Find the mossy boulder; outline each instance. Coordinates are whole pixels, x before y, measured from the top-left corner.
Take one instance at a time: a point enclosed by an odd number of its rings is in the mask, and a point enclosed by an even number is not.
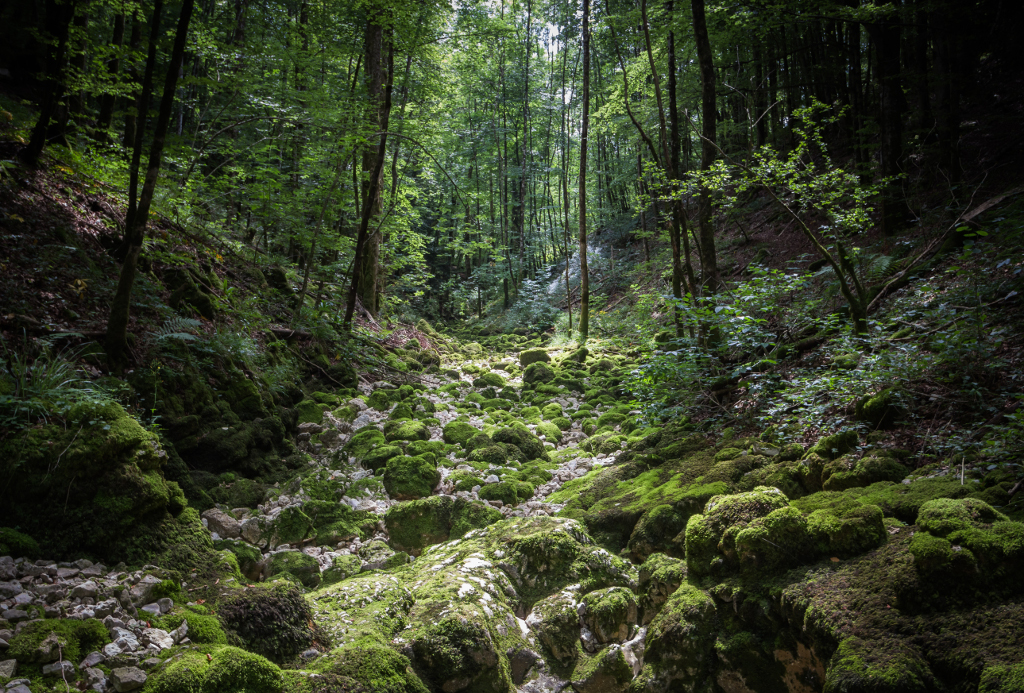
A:
[[[504,466],[508,461],[508,452],[506,447],[502,444],[492,444],[489,446],[475,449],[470,453],[468,459],[472,462],[479,462],[491,467]]]
[[[479,497],[485,500],[494,500],[501,501],[503,505],[514,506],[530,498],[534,492],[534,487],[527,482],[512,480],[483,486],[478,493]]]
[[[320,424],[323,420],[324,411],[330,408],[326,405],[322,404],[310,399],[306,399],[298,403],[295,407],[298,416],[297,420],[297,424],[308,423]]]
[[[350,456],[355,458],[359,461],[363,460],[372,451],[378,447],[388,445],[384,435],[380,430],[373,426],[367,426],[357,431],[350,439],[343,448],[345,453]]]
[[[530,385],[536,385],[544,383],[549,383],[554,380],[556,376],[553,370],[543,362],[536,362],[529,365],[525,370],[523,374],[523,382]]]
[[[501,512],[487,505],[449,496],[433,496],[425,499],[404,502],[390,508],[385,515],[384,521],[389,533],[390,544],[393,548],[417,556],[429,545],[460,538],[469,530],[488,526],[502,519]]]
[[[895,423],[901,412],[897,402],[896,394],[892,388],[887,388],[877,393],[864,397],[857,401],[855,408],[855,415],[858,420],[867,423],[872,429],[882,429],[891,428]]]
[[[856,691],[871,691],[879,693],[896,693],[937,690],[938,683],[927,662],[914,646],[905,641],[891,639],[881,642],[869,642],[857,637],[851,637],[842,641],[831,660],[824,686],[825,693],[852,693]]]
[[[406,403],[398,403],[389,414],[388,419],[391,421],[400,421],[413,419],[413,412],[411,407]]]
[[[375,472],[380,469],[384,468],[389,460],[402,455],[403,451],[401,447],[390,445],[382,445],[373,449],[362,458],[361,462],[364,467]]]
[[[523,350],[520,354],[519,360],[521,365],[526,368],[535,363],[545,363],[550,362],[550,357],[546,350],[537,348],[539,349],[531,349]]]
[[[583,610],[582,620],[599,643],[621,642],[629,639],[632,629],[638,621],[637,601],[632,591],[620,586],[590,592],[582,598]]]
[[[75,620],[67,619],[43,619],[30,622],[11,639],[4,657],[18,660],[22,664],[43,664],[56,661],[62,657],[71,661],[78,661],[88,653],[102,648],[106,643],[110,642],[110,638],[102,622],[96,619]]]
[[[500,388],[504,387],[506,383],[504,377],[494,372],[487,372],[473,380],[473,386],[479,388]]]
[[[361,570],[362,563],[358,557],[351,555],[343,555],[333,558],[331,566],[322,572],[322,584],[329,585],[337,583],[359,574]]]
[[[834,459],[846,454],[854,449],[858,442],[858,436],[856,431],[852,430],[848,430],[832,435],[822,437],[815,445],[808,449],[805,455],[817,454],[826,459]]]
[[[557,443],[561,442],[562,438],[562,430],[556,425],[554,423],[545,421],[537,425],[537,433],[544,436],[544,437],[548,442]]]
[[[377,389],[372,392],[367,399],[366,402],[369,407],[379,411],[387,411],[390,407],[392,403],[387,390],[383,389]]]
[[[423,456],[410,457],[405,455],[388,460],[383,477],[383,483],[386,490],[393,499],[400,500],[413,500],[429,496],[440,480],[440,475],[434,463]]]
[[[788,506],[788,499],[777,488],[759,487],[752,491],[733,495],[715,496],[708,501],[703,513],[689,517],[685,532],[686,559],[689,572],[695,575],[704,575],[723,570],[727,565],[736,563],[736,535],[754,520],[768,515],[772,512]]]
[[[870,455],[859,459],[847,455],[827,462],[823,465],[821,475],[821,485],[824,491],[840,491],[850,488],[870,485],[879,481],[901,482],[909,473],[909,469],[897,460],[887,456]]]
[[[442,436],[445,443],[452,444],[457,444],[465,448],[470,439],[479,433],[479,430],[465,421],[456,420],[448,423],[443,429]]]
[[[647,511],[636,524],[628,541],[627,548],[632,556],[642,561],[655,552],[675,553],[682,547],[673,541],[679,534],[685,530],[688,518],[676,510],[673,505],[663,504],[654,507]]]
[[[300,551],[282,551],[272,555],[266,565],[265,570],[266,577],[271,578],[282,574],[286,574],[294,578],[305,587],[314,588],[320,584],[321,579],[320,568],[317,559]]]
[[[0,527],[0,556],[8,555],[16,557],[36,558],[39,556],[40,550],[38,543],[28,535],[11,528],[5,527]]]
[[[580,632],[580,617],[578,611],[578,605],[573,592],[567,590],[559,592],[536,603],[525,621],[551,657],[563,667],[572,666],[578,655]]]
[[[218,646],[203,652],[185,652],[151,675],[145,686],[146,693],[225,693],[229,691],[244,691],[248,693],[281,693],[283,684],[282,672],[276,665],[259,655],[231,646]]]
[[[671,557],[663,553],[653,553],[645,560],[639,569],[638,594],[639,623],[646,625],[650,623],[670,597],[686,579],[687,572],[685,560]]]
[[[657,616],[650,624],[645,638],[644,667],[628,689],[632,693],[655,690],[700,690],[703,683],[710,679],[715,663],[714,647],[718,626],[714,602],[705,592],[684,582],[669,598]]]
[[[542,459],[547,460],[549,459],[542,441],[527,428],[521,425],[500,429],[492,434],[492,438],[495,442],[508,444],[516,447],[520,450],[527,460]]]
[[[310,681],[323,683],[323,687],[314,687],[309,693],[355,692],[404,693],[428,693],[428,689],[413,671],[409,659],[388,646],[362,642],[361,643],[336,650],[314,662],[316,678],[311,679],[301,675],[296,681],[299,685]],[[305,689],[295,688],[302,693],[306,693]]]
[[[431,436],[430,432],[426,425],[419,421],[389,421],[384,427],[384,436],[389,442],[400,441],[428,441]]]

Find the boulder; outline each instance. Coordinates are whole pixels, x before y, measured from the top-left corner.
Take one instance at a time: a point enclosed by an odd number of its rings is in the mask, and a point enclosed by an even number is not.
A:
[[[147,674],[139,668],[134,666],[112,669],[110,677],[112,686],[117,693],[124,693],[128,691],[132,691],[143,687],[147,680]]]

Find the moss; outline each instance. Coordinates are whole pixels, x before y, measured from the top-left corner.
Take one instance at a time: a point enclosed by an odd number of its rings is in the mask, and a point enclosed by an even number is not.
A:
[[[388,645],[396,634],[405,627],[409,611],[413,603],[411,593],[394,577],[382,577],[379,572],[361,574],[330,586],[325,587],[307,596],[316,623],[338,647],[348,647],[354,644],[367,644]]]
[[[735,535],[756,518],[766,516],[773,511],[788,506],[788,500],[778,489],[759,487],[753,491],[729,496],[717,496],[709,499],[703,515],[694,515],[689,518],[685,532],[686,555],[688,570],[695,575],[704,575],[721,569],[734,560]]]
[[[559,592],[536,603],[533,607],[529,620],[530,627],[552,658],[563,667],[571,667],[575,662],[578,655],[580,632],[580,619],[577,609],[577,604],[570,592]]]
[[[317,691],[324,693],[339,691],[364,691],[378,693],[427,693],[428,689],[412,670],[409,660],[389,647],[369,644],[341,648],[315,662]]]
[[[397,500],[410,500],[429,496],[434,488],[440,481],[440,475],[433,463],[422,456],[415,457],[401,456],[388,460],[383,477],[384,486],[390,496]]]
[[[909,691],[935,691],[937,683],[927,663],[918,651],[904,641],[867,642],[857,637],[852,637],[842,641],[830,662],[824,688],[825,693],[850,693],[868,691],[872,693],[901,693]]]
[[[331,645],[328,636],[315,624],[310,606],[297,589],[285,583],[278,583],[249,587],[230,596],[218,605],[218,614],[228,634],[229,642],[237,643],[251,651],[276,661],[284,661],[315,644],[325,647]]]
[[[506,383],[504,378],[496,372],[488,372],[473,380],[473,386],[480,388],[489,387],[500,388],[504,387]]]
[[[690,584],[682,583],[667,601],[658,616],[651,622],[645,640],[644,669],[628,690],[697,690],[699,685],[708,678],[713,665],[714,647],[717,625],[714,603],[708,595]]]
[[[227,637],[219,621],[215,616],[193,612],[188,607],[174,611],[156,620],[153,625],[169,632],[177,628],[184,622],[188,622],[188,638],[193,642],[198,644],[227,645]]]
[[[981,524],[988,524],[1008,518],[982,501],[968,498],[964,499],[954,499],[942,498],[928,501],[921,506],[916,522],[920,529],[936,536],[945,537],[955,532],[965,530]]]
[[[562,432],[560,428],[553,423],[549,422],[542,422],[537,427],[537,433],[544,436],[545,440],[552,442],[561,442],[562,438]]]
[[[516,447],[520,450],[527,460],[542,459],[547,460],[548,458],[545,448],[541,440],[527,428],[521,425],[500,429],[491,436],[495,442],[508,444]]]
[[[807,520],[798,509],[789,506],[776,509],[765,516],[754,519],[744,528],[736,532],[734,540],[735,554],[742,568],[748,570],[774,570],[799,564],[814,554],[807,526]],[[729,529],[723,537],[722,544],[727,544],[727,538],[730,533]]]
[[[572,423],[570,419],[560,416],[552,418],[551,423],[558,427],[562,431],[569,431],[572,427]]]
[[[415,441],[417,440],[428,441],[431,436],[429,429],[422,422],[416,421],[389,421],[384,427],[384,433],[385,437],[389,442],[398,441]]]
[[[322,572],[322,584],[327,585],[331,585],[342,581],[359,574],[361,570],[361,562],[358,557],[351,555],[344,555],[334,557],[331,566]]]
[[[553,381],[556,377],[554,371],[543,362],[535,362],[526,367],[522,377],[525,384],[536,385]]]
[[[586,608],[582,619],[600,643],[606,643],[614,641],[624,641],[629,638],[631,627],[637,623],[637,602],[632,592],[626,588],[617,586],[594,591],[584,596],[582,602]]]
[[[639,622],[645,625],[651,622],[668,599],[684,581],[687,574],[685,562],[662,553],[654,553],[645,560],[639,571],[638,596]]]
[[[520,364],[525,368],[535,363],[545,363],[550,362],[550,357],[545,349],[528,349],[520,352]]]
[[[1019,693],[1024,690],[1024,662],[1008,665],[999,665],[986,667],[982,673],[978,691],[982,693]]]
[[[541,411],[544,418],[548,420],[552,420],[563,415],[563,410],[561,405],[557,403],[550,403],[545,405]]]
[[[0,527],[0,556],[5,555],[10,555],[14,557],[24,557],[33,559],[39,557],[40,549],[38,543],[28,535],[11,528],[5,527]]]
[[[272,555],[267,564],[265,571],[268,578],[281,574],[286,573],[295,577],[306,587],[314,588],[320,584],[321,578],[319,564],[315,558],[299,551],[284,551]]]
[[[620,413],[613,412],[609,412],[599,416],[596,422],[599,428],[607,426],[611,427],[615,427],[625,420],[626,416]]]
[[[59,645],[61,657],[76,663],[86,654],[101,648],[111,640],[106,629],[98,619],[76,620],[44,619],[30,622],[10,640],[5,656],[17,660],[22,663],[36,663],[40,664],[56,660],[56,656],[49,657],[41,656],[41,646],[48,652],[52,650],[55,656]]]
[[[856,404],[855,413],[858,420],[866,423],[874,429],[885,429],[893,426],[900,413],[895,401],[896,397],[894,392],[890,387],[875,394],[861,398]]]
[[[733,460],[743,454],[743,450],[733,447],[727,447],[716,453],[715,458],[716,462]]]
[[[312,400],[303,400],[295,406],[298,416],[297,424],[308,423],[313,423],[320,424],[323,419],[323,414],[327,407]]]
[[[516,481],[507,481],[483,486],[478,492],[479,497],[485,500],[499,500],[505,505],[514,506],[526,500],[533,495],[534,487],[526,482]]]
[[[280,669],[263,657],[235,647],[221,646],[202,652],[188,652],[151,675],[144,689],[145,693],[234,693],[238,691],[249,693],[282,693],[283,677]]]
[[[483,692],[496,692],[508,690],[510,682],[508,672],[498,668],[499,659],[489,632],[480,624],[450,615],[427,627],[421,637],[417,638],[412,646],[416,661],[428,681],[441,690],[466,689]]]
[[[388,417],[390,421],[405,421],[413,419],[413,412],[410,406],[405,403],[398,403],[390,413]]]
[[[885,543],[887,534],[881,509],[873,505],[860,505],[855,503],[847,506],[816,510],[807,517],[807,528],[819,554],[846,558],[878,547]]]
[[[645,560],[648,556],[656,552],[664,552],[671,553],[679,547],[673,544],[673,540],[681,532],[685,530],[687,519],[670,504],[662,504],[652,508],[644,514],[634,528],[628,542],[627,547],[632,556],[641,561]]]
[[[814,454],[818,454],[827,459],[834,459],[848,453],[856,447],[858,440],[857,432],[853,430],[848,430],[829,436],[824,436],[813,446],[807,451],[806,455]]]
[[[344,448],[345,453],[359,460],[363,459],[375,448],[386,445],[385,437],[381,431],[375,427],[368,426],[361,429],[354,434]]]
[[[387,445],[383,445],[374,449],[363,457],[361,461],[362,465],[366,468],[375,471],[384,468],[389,460],[403,454],[402,448],[398,446]]]
[[[471,438],[479,433],[478,429],[464,421],[456,420],[445,425],[442,435],[444,442],[451,444],[457,444],[465,448]]]

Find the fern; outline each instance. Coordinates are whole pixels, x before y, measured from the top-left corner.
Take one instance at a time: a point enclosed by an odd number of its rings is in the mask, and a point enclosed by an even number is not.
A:
[[[880,254],[876,255],[865,255],[861,260],[860,265],[860,273],[863,280],[870,283],[879,281],[883,279],[888,275],[889,271],[895,260],[892,256],[884,255]]]
[[[197,335],[192,332],[202,325],[201,321],[190,318],[177,316],[168,320],[156,331],[150,333],[154,340],[158,342],[172,339],[176,339],[184,341],[193,341],[198,339]]]

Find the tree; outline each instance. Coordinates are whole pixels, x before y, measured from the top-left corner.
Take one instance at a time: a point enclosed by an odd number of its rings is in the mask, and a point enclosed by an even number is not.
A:
[[[35,166],[49,137],[52,120],[65,90],[65,66],[70,26],[75,14],[76,0],[47,0],[45,13],[46,33],[50,41],[56,44],[49,47],[46,53],[46,67],[43,96],[37,121],[32,131],[28,145],[18,154],[22,160],[31,166]]]
[[[579,217],[579,242],[581,285],[581,304],[579,322],[580,344],[585,345],[589,335],[589,304],[590,300],[589,273],[587,262],[588,243],[587,238],[587,200],[586,196],[588,139],[589,134],[590,60],[590,0],[583,0],[582,53],[583,72],[582,79],[582,118],[580,142],[579,191],[578,213]]]
[[[716,156],[716,140],[717,110],[715,84],[715,71],[711,46],[708,34],[704,0],[691,0],[694,34],[696,43],[701,79],[702,125],[701,171],[707,171],[711,167]],[[702,270],[702,285],[705,291],[715,291],[721,282],[718,273],[714,231],[711,219],[711,203],[709,191],[706,187],[702,187],[699,197],[699,221],[700,251]]]
[[[177,26],[158,116],[154,131],[144,185],[136,211],[125,231],[128,247],[122,266],[117,289],[112,303],[107,327],[105,345],[108,362],[112,371],[120,373],[126,365],[127,331],[130,313],[130,304],[139,254],[142,249],[147,221],[161,165],[166,134],[172,112],[175,90],[195,0],[183,0]],[[159,18],[154,17],[155,24]]]

